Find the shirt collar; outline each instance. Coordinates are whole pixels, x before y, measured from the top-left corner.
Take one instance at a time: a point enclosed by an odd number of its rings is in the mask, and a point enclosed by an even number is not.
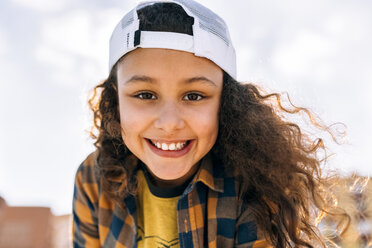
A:
[[[224,182],[223,177],[219,177],[221,173],[218,173],[219,170],[217,164],[213,164],[213,159],[211,154],[207,154],[201,161],[200,167],[193,181],[193,183],[199,182],[199,181],[203,183],[211,189],[215,191],[223,193],[224,191]]]

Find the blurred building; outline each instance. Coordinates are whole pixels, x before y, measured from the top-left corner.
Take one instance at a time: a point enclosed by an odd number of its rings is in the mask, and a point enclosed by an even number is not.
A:
[[[67,248],[71,247],[71,237],[70,232],[71,228],[71,215],[59,216],[54,216],[49,208],[45,207],[12,207],[7,205],[4,199],[0,197],[0,248],[7,248]]]

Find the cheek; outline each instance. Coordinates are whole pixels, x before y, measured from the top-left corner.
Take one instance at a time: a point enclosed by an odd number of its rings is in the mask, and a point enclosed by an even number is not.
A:
[[[209,142],[214,142],[217,136],[218,130],[218,120],[217,116],[214,115],[204,116],[204,122],[200,123],[199,130],[201,130],[203,136],[208,139]]]
[[[214,142],[217,136],[218,130],[218,104],[214,104],[210,106],[205,106],[207,107],[202,110],[204,111],[199,111],[195,112],[194,120],[191,125],[193,125],[194,130],[200,138],[207,142]]]
[[[128,101],[123,101],[119,104],[120,124],[121,126],[123,139],[127,138],[125,137],[137,136],[151,120],[151,112],[146,110],[147,109],[140,109],[136,106],[132,104]]]

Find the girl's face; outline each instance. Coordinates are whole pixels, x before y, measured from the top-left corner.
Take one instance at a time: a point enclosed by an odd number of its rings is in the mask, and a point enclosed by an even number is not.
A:
[[[155,178],[166,180],[185,180],[197,170],[197,165],[201,158],[208,153],[216,141],[218,130],[218,113],[222,88],[223,72],[217,65],[205,58],[197,57],[190,53],[176,50],[148,48],[139,48],[126,55],[124,59],[119,63],[117,72],[120,119],[122,131],[122,137],[128,149],[146,165]]]

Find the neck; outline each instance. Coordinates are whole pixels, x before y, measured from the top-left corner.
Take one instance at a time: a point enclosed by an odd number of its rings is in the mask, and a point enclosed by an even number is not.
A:
[[[198,163],[192,167],[186,174],[179,178],[170,180],[165,180],[160,178],[155,175],[146,167],[146,169],[148,172],[149,179],[151,180],[151,184],[152,182],[156,187],[163,188],[172,188],[180,186],[191,180],[195,174],[199,167],[200,163]]]

